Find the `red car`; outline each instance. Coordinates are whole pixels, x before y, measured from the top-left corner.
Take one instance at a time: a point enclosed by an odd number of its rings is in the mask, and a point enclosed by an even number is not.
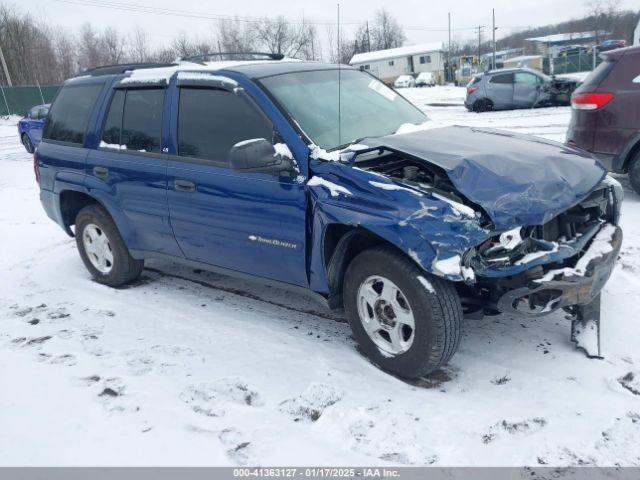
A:
[[[634,190],[640,194],[640,46],[607,51],[601,54],[603,61],[574,92],[571,99],[572,109],[572,116],[567,136],[567,143],[593,153],[609,171],[619,173],[628,173]]]

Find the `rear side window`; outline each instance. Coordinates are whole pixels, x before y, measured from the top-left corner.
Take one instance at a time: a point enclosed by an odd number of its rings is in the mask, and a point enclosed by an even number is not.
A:
[[[125,96],[126,92],[123,90],[117,90],[113,95],[107,116],[104,123],[101,141],[105,143],[100,146],[119,146],[121,143],[121,138],[122,120]]]
[[[43,139],[79,144],[83,144],[90,115],[103,86],[102,84],[93,84],[89,85],[70,85],[62,88],[50,110],[49,118],[43,132]]]
[[[616,61],[610,60],[605,60],[598,65],[585,79],[582,83],[582,85],[590,86],[594,87],[602,83],[613,69]]]
[[[227,163],[230,150],[237,143],[249,139],[264,138],[272,142],[273,128],[270,122],[250,102],[234,93],[222,90],[184,87],[180,89],[178,123],[178,155]]]
[[[504,84],[510,84],[514,83],[514,78],[513,73],[508,73],[510,74],[504,74],[494,75],[490,80],[491,83]]]
[[[120,145],[129,150],[148,152],[160,152],[163,108],[165,90],[161,89],[134,89],[126,91]]]

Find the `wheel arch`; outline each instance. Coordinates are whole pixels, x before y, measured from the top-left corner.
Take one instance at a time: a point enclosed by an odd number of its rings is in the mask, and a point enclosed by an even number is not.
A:
[[[623,151],[621,156],[622,160],[622,164],[619,169],[621,173],[628,173],[630,165],[634,158],[640,154],[640,132],[632,138]]]
[[[322,244],[323,253],[322,257],[327,277],[327,281],[330,290],[329,297],[329,303],[332,308],[342,308],[342,289],[346,270],[351,261],[360,253],[372,247],[386,245],[416,264],[419,268],[423,268],[417,261],[392,242],[363,227],[347,225],[338,223],[328,224],[325,229]]]
[[[67,188],[59,193],[59,197],[61,217],[65,231],[71,236],[75,236],[70,227],[75,224],[75,220],[77,215],[84,207],[95,204],[100,206],[108,212],[108,209],[99,201],[94,197],[84,192]]]

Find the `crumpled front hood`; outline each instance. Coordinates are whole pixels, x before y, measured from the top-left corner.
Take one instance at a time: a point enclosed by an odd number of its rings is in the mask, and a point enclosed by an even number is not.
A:
[[[417,160],[423,160],[444,170],[457,190],[469,200],[481,206],[491,218],[498,229],[504,229],[519,225],[535,225],[545,223],[560,213],[584,199],[606,175],[606,170],[587,153],[561,144],[534,137],[496,130],[454,126],[397,135],[365,139],[360,142],[371,148],[383,147],[406,154]]]

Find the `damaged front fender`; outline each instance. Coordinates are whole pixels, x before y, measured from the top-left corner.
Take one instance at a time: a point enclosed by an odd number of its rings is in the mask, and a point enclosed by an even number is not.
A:
[[[392,244],[408,255],[426,271],[453,281],[473,281],[474,273],[463,264],[468,249],[489,237],[489,231],[480,226],[481,214],[468,207],[448,199],[399,184],[384,176],[342,163],[317,160],[310,165],[314,175],[307,184],[312,212],[311,234],[313,245],[310,272],[311,287],[317,291],[330,291],[323,256],[323,235],[328,225],[337,224],[364,229]]]

